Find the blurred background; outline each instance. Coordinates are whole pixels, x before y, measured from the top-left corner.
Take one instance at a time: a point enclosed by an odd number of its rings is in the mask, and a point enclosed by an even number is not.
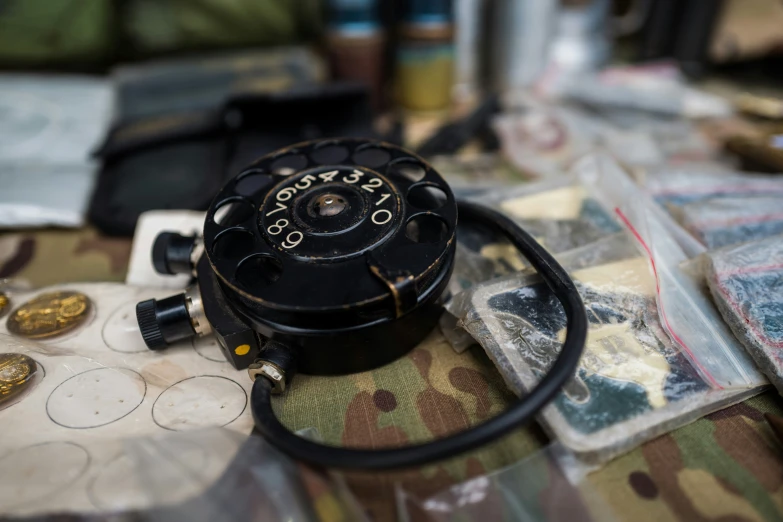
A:
[[[525,0],[114,0],[0,0],[0,202],[0,227],[80,227],[89,222],[106,235],[132,236],[138,215],[145,210],[173,208],[203,210],[222,183],[257,156],[296,142],[330,136],[370,136],[411,147],[427,158],[442,157],[441,169],[488,184],[493,177],[536,178],[566,169],[578,153],[605,144],[630,165],[681,159],[709,161],[730,150],[736,163],[760,171],[780,171],[782,158],[768,126],[783,115],[779,77],[783,43],[783,4],[775,0]],[[621,135],[598,129],[638,130],[632,146]],[[526,114],[509,128],[497,115]],[[569,113],[552,116],[564,106]]]

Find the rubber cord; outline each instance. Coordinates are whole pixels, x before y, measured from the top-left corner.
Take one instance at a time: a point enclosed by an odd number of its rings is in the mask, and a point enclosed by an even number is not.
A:
[[[325,445],[297,436],[280,423],[271,406],[271,384],[266,378],[256,378],[251,395],[251,408],[257,429],[268,442],[294,459],[316,466],[347,469],[378,470],[415,467],[452,457],[490,442],[531,421],[536,413],[552,400],[575,373],[586,341],[587,321],[585,309],[579,294],[568,274],[531,236],[503,214],[474,203],[458,202],[459,219],[477,222],[501,232],[527,259],[561,302],[567,318],[567,333],[560,353],[551,368],[532,391],[504,412],[477,426],[447,437],[424,443],[389,449],[354,449]]]

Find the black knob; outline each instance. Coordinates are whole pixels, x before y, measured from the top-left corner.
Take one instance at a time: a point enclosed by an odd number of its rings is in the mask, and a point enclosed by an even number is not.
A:
[[[196,236],[184,236],[178,233],[172,232],[162,232],[157,236],[153,245],[152,254],[152,260],[154,268],[158,273],[166,275],[172,275],[182,273],[191,273],[193,269],[192,258],[192,252],[196,242]]]
[[[136,305],[136,315],[140,330],[145,343],[151,350],[160,350],[177,341],[192,337],[196,335],[186,304],[186,297],[184,293],[160,300],[152,299],[140,302]]]

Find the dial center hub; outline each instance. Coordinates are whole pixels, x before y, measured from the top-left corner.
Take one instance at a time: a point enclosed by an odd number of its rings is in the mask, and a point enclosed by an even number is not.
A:
[[[348,208],[348,202],[346,199],[339,195],[331,193],[325,193],[312,198],[308,206],[309,213],[314,217],[330,217],[338,215]]]

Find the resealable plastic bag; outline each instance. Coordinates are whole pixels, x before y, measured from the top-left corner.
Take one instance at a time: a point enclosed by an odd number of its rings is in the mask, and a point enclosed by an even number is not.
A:
[[[555,442],[510,466],[454,485],[425,499],[420,499],[400,488],[396,491],[401,522],[409,522],[425,520],[431,522],[483,522],[488,521],[563,522],[610,522],[617,519],[607,502],[585,478],[581,467],[575,464],[567,449]]]
[[[515,221],[551,253],[563,252],[592,242],[622,230],[611,215],[585,189],[573,175],[567,175],[553,180],[549,180],[485,192],[472,200],[500,211]],[[494,257],[491,250],[482,247],[481,253],[490,258]]]
[[[715,301],[726,322],[779,392],[783,393],[783,236],[774,236],[758,241],[728,247],[706,254],[706,279]]]
[[[764,379],[749,356],[733,336],[725,334],[725,330],[715,326],[721,324],[722,319],[710,301],[691,278],[680,270],[679,265],[700,251],[695,246],[689,254],[672,231],[678,227],[667,221],[668,216],[630,179],[613,159],[605,155],[597,154],[583,158],[573,169],[592,198],[596,199],[607,212],[612,212],[616,218],[636,244],[639,252],[646,259],[649,271],[655,283],[654,287],[661,326],[707,383],[714,389],[753,387],[763,383]]]
[[[149,350],[142,339],[135,316],[135,305],[139,300],[165,295],[166,290],[140,288],[114,283],[78,283],[10,293],[12,310],[0,321],[0,353],[34,360],[36,381],[17,383],[12,377],[26,369],[19,362],[6,368],[11,376],[6,384],[20,390],[0,412],[3,434],[0,438],[0,514],[31,515],[59,512],[94,512],[99,509],[90,493],[90,475],[108,467],[113,455],[106,443],[134,437],[146,437],[157,433],[188,431],[219,426],[247,436],[252,431],[253,421],[247,404],[252,383],[245,373],[236,371],[225,359],[215,337],[207,336],[175,344],[162,353]],[[30,340],[8,327],[29,299],[41,299],[44,294],[64,291],[81,293],[89,301],[91,310],[82,322],[67,332],[44,339]],[[43,325],[51,319],[42,308],[38,319]],[[18,471],[21,465],[27,470],[24,481]]]
[[[602,129],[597,127],[594,120],[571,108],[544,104],[536,101],[526,99],[511,103],[516,110],[507,111],[495,118],[492,125],[499,138],[503,154],[518,168],[529,176],[545,178],[557,177],[568,171],[574,161],[592,150]]]
[[[731,245],[765,238],[783,233],[783,197],[726,197],[691,202],[671,211],[686,230],[709,249],[712,250]]]
[[[666,207],[675,207],[698,201],[717,198],[756,197],[783,197],[783,180],[780,176],[735,172],[712,169],[701,169],[674,168],[657,171],[653,174],[645,176],[641,181],[645,191],[653,197],[657,202]]]
[[[543,426],[584,463],[599,464],[661,434],[756,393],[765,381],[761,376],[755,385],[731,389],[717,389],[703,377],[662,327],[656,303],[656,281],[649,269],[647,259],[639,253],[630,237],[620,234],[560,255],[557,259],[573,278],[587,310],[589,326],[588,341],[576,375],[541,414]],[[534,387],[551,366],[560,351],[565,334],[566,318],[561,305],[546,284],[535,273],[525,272],[479,285],[455,298],[450,309],[469,333],[482,345],[512,390],[521,396]]]
[[[245,389],[220,370],[229,363],[204,359],[211,351],[186,345],[172,347],[179,355],[117,353],[106,344],[86,346],[89,330],[71,339],[68,347],[61,344],[45,344],[0,333],[0,354],[14,358],[0,365],[0,388],[15,387],[19,392],[4,401],[0,413],[3,435],[0,439],[0,517],[24,517],[75,514],[86,516],[125,516],[133,520],[256,520],[269,517],[302,522],[364,520],[364,515],[340,480],[297,465],[256,436],[249,436],[252,427]],[[101,284],[89,286],[93,297]],[[17,378],[24,373],[30,378],[24,382]],[[98,296],[98,318],[102,317]]]
[[[522,185],[493,189],[469,196],[471,200],[499,211],[512,218],[548,250],[553,253],[562,252],[619,232],[621,228],[607,212],[589,197],[573,176],[565,176],[560,178]],[[460,223],[454,269],[450,289],[452,295],[456,295],[478,283],[523,270],[528,266],[527,260],[504,238],[491,229],[474,223]],[[443,314],[440,324],[441,330],[454,349],[460,353],[476,342],[459,327],[453,315]]]

